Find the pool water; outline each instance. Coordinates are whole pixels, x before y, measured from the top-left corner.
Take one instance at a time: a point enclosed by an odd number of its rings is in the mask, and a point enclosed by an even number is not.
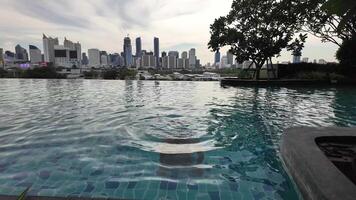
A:
[[[1,79],[0,87],[0,195],[17,195],[30,186],[30,195],[65,197],[103,197],[137,199],[289,199],[299,199],[299,194],[291,180],[283,168],[278,145],[284,129],[295,126],[356,126],[356,89],[343,88],[339,89],[311,88],[222,88],[218,82],[161,82],[81,80],[19,80]]]

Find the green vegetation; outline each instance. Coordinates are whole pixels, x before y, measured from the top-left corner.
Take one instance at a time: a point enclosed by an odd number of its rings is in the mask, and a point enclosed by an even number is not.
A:
[[[299,37],[292,39],[299,33],[303,33],[308,32],[319,38],[324,42],[332,42],[340,47],[336,55],[341,64],[336,67],[325,67],[334,71],[321,72],[302,67],[298,69],[298,73],[285,69],[279,77],[284,77],[314,79],[330,79],[330,74],[334,74],[337,78],[350,77],[354,77],[355,71],[346,69],[356,65],[356,56],[353,55],[356,51],[356,0],[267,0],[263,1],[257,0],[234,0],[232,4],[232,8],[228,15],[218,18],[211,26],[211,38],[208,45],[211,50],[216,51],[223,47],[229,47],[231,52],[237,57],[236,60],[241,63],[248,60],[252,61],[256,65],[256,69],[252,76],[249,68],[243,72],[239,72],[239,77],[244,78],[252,78],[259,79],[261,69],[264,64],[271,66],[272,62],[272,57],[278,57],[283,49],[291,51],[293,56],[301,56],[307,36],[306,34],[299,34]],[[287,70],[290,74],[282,76]]]
[[[289,47],[289,42],[293,40],[294,34],[301,28],[301,24],[299,18],[300,13],[294,10],[295,1],[287,0],[275,1],[277,0],[233,0],[232,9],[228,15],[217,19],[211,26],[211,38],[209,44],[209,48],[216,51],[225,46],[230,46],[230,52],[237,56],[236,60],[241,63],[247,60],[251,60],[255,64],[256,68],[255,79],[260,79],[260,71],[264,64],[272,63],[271,58],[279,55],[283,49]],[[302,46],[304,35],[301,35],[300,38],[296,38],[294,42],[290,45],[293,50],[298,45],[298,49]]]
[[[344,41],[339,49],[336,54],[336,58],[340,61],[341,64],[356,67],[356,38],[352,38],[354,39]]]
[[[22,71],[21,79],[22,78],[41,78],[52,79],[56,79],[65,78],[65,77],[57,73],[55,68],[53,67],[41,67],[39,68],[29,69]]]

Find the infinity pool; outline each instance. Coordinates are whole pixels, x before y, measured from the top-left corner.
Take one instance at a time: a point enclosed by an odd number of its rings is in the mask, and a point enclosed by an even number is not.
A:
[[[0,87],[0,195],[18,195],[27,187],[31,186],[30,195],[68,197],[102,197],[140,199],[280,199],[299,199],[298,193],[291,180],[284,170],[279,157],[278,144],[284,129],[293,126],[356,126],[356,89],[278,88],[223,88],[216,82],[157,82],[78,80],[17,80],[1,79]]]

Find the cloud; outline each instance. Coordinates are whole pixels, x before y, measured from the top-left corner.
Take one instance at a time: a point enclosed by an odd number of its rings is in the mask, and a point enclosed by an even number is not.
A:
[[[87,27],[91,23],[87,19],[82,16],[74,15],[76,14],[75,9],[77,8],[72,7],[69,0],[54,1],[40,0],[30,0],[32,1],[24,0],[17,0],[15,1],[8,1],[9,7],[22,14],[29,17],[36,18],[40,20],[56,24],[57,25],[72,26],[70,27],[83,28]]]
[[[10,50],[14,49],[14,45],[20,44],[26,48],[30,43],[42,48],[42,32],[62,40],[65,36],[69,39],[81,42],[84,51],[89,48],[97,48],[111,52],[122,52],[123,38],[129,33],[134,43],[134,37],[141,36],[144,49],[153,50],[153,37],[160,37],[161,51],[177,50],[182,51],[187,51],[191,48],[196,48],[198,57],[205,63],[213,61],[213,53],[206,47],[209,40],[209,26],[217,17],[225,15],[229,12],[232,0],[117,0],[0,0],[0,47]],[[306,45],[305,56],[318,58],[322,56],[314,49],[321,49],[324,44],[311,40],[307,40],[314,46]],[[334,48],[327,48],[331,51],[325,51],[325,58],[334,58]],[[279,60],[287,60],[291,58],[290,53],[284,53]]]

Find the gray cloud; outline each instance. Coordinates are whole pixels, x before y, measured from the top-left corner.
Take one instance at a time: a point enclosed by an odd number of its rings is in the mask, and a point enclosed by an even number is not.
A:
[[[36,18],[40,20],[52,23],[59,25],[69,26],[79,28],[86,28],[90,23],[88,20],[81,16],[75,15],[75,8],[71,7],[68,0],[55,1],[37,0],[30,0],[32,1],[24,0],[18,0],[14,1],[8,1],[8,5],[18,12],[30,17]]]

